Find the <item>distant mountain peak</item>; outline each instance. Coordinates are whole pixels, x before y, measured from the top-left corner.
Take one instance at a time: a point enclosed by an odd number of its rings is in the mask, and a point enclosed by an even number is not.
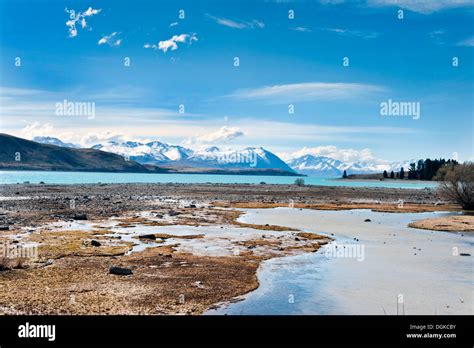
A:
[[[58,146],[70,148],[79,148],[79,146],[71,143],[66,143],[57,138],[48,136],[37,136],[32,139],[32,141],[43,144],[55,145]]]

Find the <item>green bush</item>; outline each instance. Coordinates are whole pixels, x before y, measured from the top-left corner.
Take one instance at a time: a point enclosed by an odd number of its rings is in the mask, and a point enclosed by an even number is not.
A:
[[[295,180],[294,184],[298,186],[304,186],[305,184],[305,183],[304,179],[300,178],[299,178]]]

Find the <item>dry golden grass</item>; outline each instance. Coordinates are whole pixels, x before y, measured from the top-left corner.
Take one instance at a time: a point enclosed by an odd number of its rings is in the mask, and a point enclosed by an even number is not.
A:
[[[94,236],[94,231],[64,230],[66,231],[39,231],[29,236],[29,241],[40,243],[38,247],[38,256],[39,260],[55,259],[71,255],[80,256],[114,256],[123,255],[132,248],[133,243],[118,240],[114,240],[114,245],[106,244],[96,247],[90,245],[90,240],[93,239],[103,243],[108,240],[101,236]]]
[[[320,235],[312,233],[304,232],[300,232],[296,234],[299,237],[311,240],[326,239],[327,239],[327,237]]]

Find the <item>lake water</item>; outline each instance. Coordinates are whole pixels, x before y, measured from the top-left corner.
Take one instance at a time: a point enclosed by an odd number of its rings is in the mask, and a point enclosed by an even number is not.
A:
[[[414,220],[441,216],[448,213],[380,213],[367,210],[337,211],[320,211],[285,208],[249,210],[239,221],[256,224],[269,223],[297,228],[310,232],[330,235],[335,241],[321,248],[318,252],[272,259],[263,262],[258,270],[259,288],[242,297],[242,301],[222,306],[216,310],[209,310],[207,314],[261,315],[306,314],[367,314],[371,315],[422,314],[474,314],[473,281],[473,256],[460,256],[461,252],[473,255],[474,236],[467,233],[454,233],[407,228],[407,224]],[[336,244],[344,249],[357,245],[363,253],[344,254],[338,255],[331,252]],[[368,218],[372,222],[364,222]]]
[[[243,184],[258,184],[262,182],[269,184],[293,184],[297,177],[279,176],[230,175],[204,174],[154,174],[132,173],[107,173],[85,172],[56,172],[34,171],[0,171],[0,184],[12,184],[28,182],[35,184],[42,182],[49,184],[77,184],[102,183],[190,183]],[[305,184],[310,185],[333,186],[368,187],[407,188],[417,189],[432,188],[436,187],[437,183],[431,182],[383,181],[373,181],[339,180],[328,178],[304,177]]]

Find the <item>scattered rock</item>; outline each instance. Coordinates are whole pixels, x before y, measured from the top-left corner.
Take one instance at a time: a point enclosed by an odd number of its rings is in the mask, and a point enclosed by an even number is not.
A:
[[[173,210],[172,210],[168,212],[168,215],[171,216],[175,216],[180,214],[180,213]]]
[[[73,216],[73,220],[88,220],[88,218],[86,214],[76,214]]]
[[[365,219],[364,222],[371,222],[371,219]]]
[[[467,253],[460,253],[460,256],[471,256],[471,254]]]
[[[133,274],[132,270],[125,268],[123,268],[114,266],[110,268],[109,271],[110,274],[121,275],[131,275]]]
[[[148,234],[144,235],[140,235],[139,238],[139,239],[143,239],[156,240],[156,236],[153,234]]]
[[[97,247],[101,246],[101,243],[96,240],[91,240],[91,246]]]
[[[5,231],[9,230],[9,226],[3,225],[4,226],[0,226],[0,231]]]
[[[194,281],[194,285],[197,287],[203,289],[201,288],[205,288],[202,282],[203,281],[196,281],[195,283]]]

